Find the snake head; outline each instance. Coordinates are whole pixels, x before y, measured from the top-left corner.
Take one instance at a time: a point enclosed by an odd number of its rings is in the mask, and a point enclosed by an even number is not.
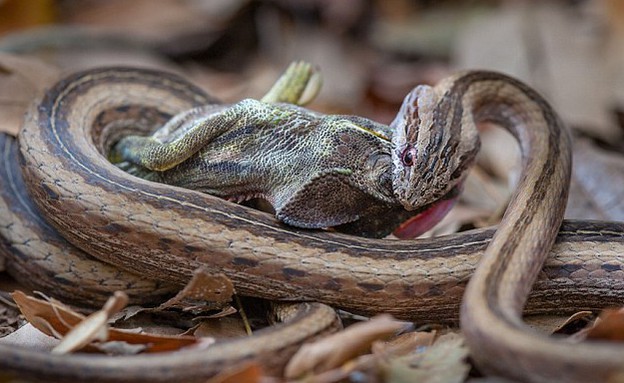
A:
[[[465,118],[460,97],[453,97],[448,93],[440,94],[437,88],[421,85],[413,89],[405,98],[398,114],[390,126],[394,129],[392,157],[394,167],[393,174],[393,189],[395,196],[406,210],[415,210],[424,208],[439,201],[455,197],[467,172],[465,171],[473,162],[479,147],[478,135],[472,118]]]

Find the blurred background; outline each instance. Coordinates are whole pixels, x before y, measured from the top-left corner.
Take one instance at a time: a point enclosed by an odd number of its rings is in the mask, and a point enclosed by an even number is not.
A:
[[[494,69],[519,78],[543,93],[575,133],[575,171],[567,217],[624,220],[623,188],[624,182],[623,137],[624,99],[624,2],[617,0],[554,0],[550,1],[490,0],[455,1],[409,0],[163,0],[156,2],[148,0],[0,0],[0,67],[0,105],[5,114],[13,108],[17,117],[5,120],[0,130],[13,131],[19,127],[19,106],[33,100],[29,92],[19,100],[9,76],[17,73],[34,88],[55,76],[80,69],[106,65],[125,65],[154,67],[182,74],[226,102],[263,95],[291,60],[308,60],[319,67],[325,79],[321,94],[310,108],[326,113],[358,114],[388,124],[394,117],[404,96],[418,83],[434,84],[457,69]],[[491,224],[503,209],[517,176],[517,156],[514,141],[499,129],[481,126],[484,143],[480,161],[466,187],[462,203],[437,233]],[[42,71],[50,71],[54,76],[41,76]]]

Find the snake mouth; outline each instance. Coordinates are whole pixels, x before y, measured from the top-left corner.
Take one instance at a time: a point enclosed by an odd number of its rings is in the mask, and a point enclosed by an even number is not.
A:
[[[398,239],[411,239],[420,236],[431,229],[443,219],[455,204],[458,199],[462,189],[462,182],[452,188],[449,192],[437,200],[423,207],[419,213],[402,223],[393,233]]]

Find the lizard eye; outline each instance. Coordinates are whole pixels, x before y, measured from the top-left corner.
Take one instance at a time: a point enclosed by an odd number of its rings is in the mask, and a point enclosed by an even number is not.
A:
[[[411,146],[407,146],[403,151],[401,158],[403,165],[407,167],[410,167],[414,165],[414,161],[416,154],[416,150],[415,148]]]

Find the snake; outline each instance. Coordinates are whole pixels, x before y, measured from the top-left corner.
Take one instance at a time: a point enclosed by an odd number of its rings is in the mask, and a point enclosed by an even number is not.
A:
[[[65,357],[0,345],[0,365],[5,371],[60,380],[129,381],[200,380],[224,367],[224,362],[256,359],[280,371],[289,352],[310,336],[321,334],[336,326],[335,313],[324,304],[363,314],[386,312],[405,319],[442,322],[459,320],[474,362],[483,371],[524,381],[547,382],[605,381],[624,369],[624,348],[605,342],[586,342],[574,345],[530,330],[522,321],[522,312],[551,313],[621,304],[624,291],[622,256],[624,252],[624,224],[616,222],[562,221],[570,175],[570,136],[551,107],[537,92],[513,78],[495,72],[471,71],[453,75],[434,87],[438,107],[433,109],[437,125],[476,131],[475,124],[491,120],[511,132],[519,142],[522,155],[521,179],[501,223],[495,228],[479,229],[436,238],[411,240],[368,239],[324,230],[301,230],[277,222],[273,216],[205,194],[139,179],[131,176],[109,163],[105,155],[113,143],[128,134],[146,134],[179,112],[217,101],[178,75],[143,69],[125,68],[100,68],[70,75],[50,88],[30,109],[18,138],[22,178],[37,210],[69,243],[99,260],[151,281],[183,286],[197,268],[227,274],[240,294],[282,301],[323,302],[315,305],[293,306],[297,316],[245,343],[225,342],[214,353],[184,352],[172,355],[111,357],[77,355]]]

